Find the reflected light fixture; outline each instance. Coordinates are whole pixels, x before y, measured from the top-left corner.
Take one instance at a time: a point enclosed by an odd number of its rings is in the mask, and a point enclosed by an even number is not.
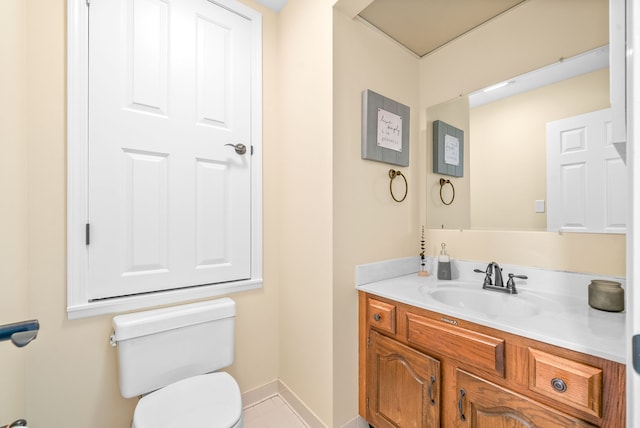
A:
[[[502,88],[512,83],[514,83],[516,82],[512,80],[510,81],[504,81],[490,86],[483,89],[482,92],[488,92]]]

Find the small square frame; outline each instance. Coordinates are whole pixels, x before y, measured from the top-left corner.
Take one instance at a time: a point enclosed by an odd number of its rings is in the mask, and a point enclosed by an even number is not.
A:
[[[433,121],[433,172],[440,174],[458,177],[462,177],[464,169],[464,131],[439,120]]]
[[[361,158],[402,166],[409,166],[409,158],[410,108],[407,106],[369,90],[364,90],[362,94],[362,137]]]

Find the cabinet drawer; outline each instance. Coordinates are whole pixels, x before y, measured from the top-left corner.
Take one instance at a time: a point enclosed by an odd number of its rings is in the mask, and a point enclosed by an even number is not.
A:
[[[408,331],[408,342],[438,354],[448,356],[457,360],[504,377],[505,373],[504,363],[505,357],[505,344],[504,340],[456,326],[444,321],[439,321],[409,313],[407,313]]]
[[[368,321],[373,328],[393,334],[396,334],[396,310],[395,306],[375,299],[369,298],[367,304],[367,315]]]
[[[602,417],[602,369],[547,353],[529,347],[529,389],[571,406],[576,409],[598,417]]]

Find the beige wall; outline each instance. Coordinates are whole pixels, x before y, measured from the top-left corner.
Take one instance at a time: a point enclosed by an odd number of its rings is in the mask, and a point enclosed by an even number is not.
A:
[[[280,279],[280,378],[329,427],[339,427],[357,415],[357,296],[353,282],[355,264],[408,255],[417,250],[418,199],[414,165],[419,157],[417,126],[417,100],[418,64],[416,58],[398,49],[396,45],[340,12],[333,12],[333,1],[290,0],[279,16],[281,121],[281,141],[285,148],[279,177],[281,189],[278,202],[281,208],[280,256],[282,260]],[[389,194],[388,164],[360,160],[360,128],[361,92],[367,87],[412,107],[412,162],[410,168],[401,168],[410,182],[408,199],[402,204],[394,203]],[[386,61],[378,61],[381,54]]]
[[[479,261],[488,261],[495,260],[502,264],[512,264],[564,271],[589,273],[603,275],[625,276],[625,235],[611,235],[567,233],[563,234],[556,233],[516,231],[447,230],[431,229],[428,232],[430,255],[437,254],[440,242],[446,242],[448,252],[452,258]]]
[[[470,113],[470,164],[474,165],[471,183],[471,228],[476,229],[538,230],[547,231],[546,214],[534,212],[534,200],[546,200],[546,123],[609,107],[609,69],[603,69],[510,97],[472,109]]]
[[[0,193],[1,197],[0,205],[0,324],[22,321],[33,315],[32,311],[27,310],[27,195],[27,149],[26,104],[24,98],[27,86],[26,41],[27,6],[23,0],[2,0],[0,4]],[[0,377],[2,384],[0,391],[0,425],[24,416],[26,412],[26,358],[34,346],[18,349],[8,341],[0,343]]]
[[[418,161],[422,155],[418,130],[418,62],[415,56],[400,48],[386,37],[337,10],[333,14],[334,33],[333,56],[334,60],[333,105],[333,222],[333,336],[334,386],[333,390],[334,412],[333,426],[338,427],[357,414],[357,295],[354,285],[354,266],[366,262],[416,255],[419,251],[419,206],[422,200],[418,193]],[[410,107],[410,165],[405,167],[361,159],[361,93],[367,88]],[[401,170],[408,180],[408,195],[403,203],[394,202],[389,191],[389,169]],[[394,186],[395,192],[402,194],[404,188]]]
[[[0,400],[1,409],[10,402],[11,409],[0,414],[27,417],[30,425],[66,428],[109,428],[129,426],[135,401],[121,398],[118,388],[115,350],[107,344],[111,326],[111,315],[70,321],[66,319],[66,265],[65,80],[65,0],[22,0],[26,5],[27,38],[18,38],[15,48],[26,55],[27,64],[18,71],[26,72],[28,88],[23,85],[8,91],[12,105],[26,98],[27,139],[17,130],[15,141],[0,153],[4,175],[4,159],[14,157],[19,164],[11,174],[11,188],[2,192],[16,201],[7,214],[4,208],[2,226],[12,223],[12,235],[2,234],[1,251],[12,254],[12,292],[17,302],[24,301],[13,317],[28,316],[40,319],[41,331],[38,339],[23,351],[22,358],[26,358],[26,383],[17,379],[11,384],[17,391],[18,402]],[[279,112],[276,107],[277,15],[247,0],[247,4],[263,13],[264,85],[264,190],[265,282],[264,289],[232,295],[237,302],[236,361],[230,370],[239,382],[243,392],[278,378],[278,278],[279,274],[278,239],[279,208],[275,201],[279,192],[278,181],[270,179],[281,161],[276,135],[278,131],[275,124]],[[17,54],[9,58],[2,56],[2,70],[12,69]],[[19,23],[23,12],[17,11],[6,21]],[[1,31],[5,32],[5,5],[3,1]],[[28,169],[20,164],[20,158],[28,161]],[[26,415],[24,400],[24,385],[26,385]],[[0,302],[4,310],[5,291]],[[2,353],[9,349],[2,343]],[[28,234],[24,228],[28,219]],[[26,264],[28,250],[28,270]]]
[[[279,190],[276,202],[280,208],[280,246],[278,256],[280,267],[279,333],[280,379],[323,421],[331,427],[332,349],[332,264],[331,253],[333,220],[332,215],[332,123],[331,90],[332,63],[331,50],[331,1],[290,0],[279,16],[279,94],[281,103],[279,113],[279,142],[283,145],[280,153]]]

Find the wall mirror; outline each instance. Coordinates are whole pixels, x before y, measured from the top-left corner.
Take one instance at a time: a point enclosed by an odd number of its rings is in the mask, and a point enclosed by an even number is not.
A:
[[[590,0],[589,4],[601,10],[601,18],[596,18],[596,26],[582,26],[583,31],[590,31],[590,45],[580,47],[579,53],[569,58],[556,57],[556,62],[544,62],[523,73],[506,78],[499,67],[495,67],[495,78],[488,78],[486,86],[475,88],[446,102],[426,106],[427,182],[427,224],[428,228],[547,231],[547,214],[549,210],[547,188],[546,123],[610,107],[609,84],[608,5],[606,1]],[[442,203],[440,181],[443,176],[433,172],[431,148],[433,143],[433,123],[437,119],[465,131],[465,156],[468,160],[463,177],[447,177],[455,187],[455,202],[449,205]],[[554,46],[532,37],[530,45],[519,47],[524,51],[553,50]],[[580,7],[574,2],[576,22],[582,19]],[[569,36],[578,40],[584,35],[577,31],[568,31]],[[450,199],[450,188],[446,186],[444,198],[447,203]],[[504,21],[511,18],[508,12],[496,18]],[[594,31],[604,35],[598,38],[592,38]],[[614,229],[613,233],[624,233],[624,228]],[[464,37],[473,38],[474,29]],[[590,18],[593,25],[594,13],[592,8]],[[565,45],[572,41],[557,41]]]

